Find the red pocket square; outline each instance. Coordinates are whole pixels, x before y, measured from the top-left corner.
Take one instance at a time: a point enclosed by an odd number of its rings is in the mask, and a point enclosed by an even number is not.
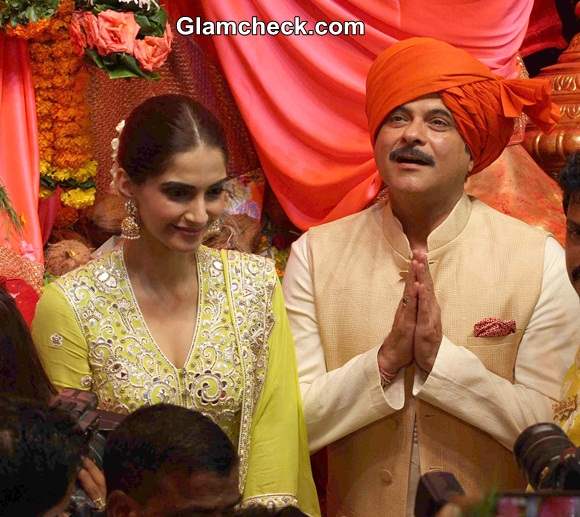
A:
[[[493,317],[485,318],[481,320],[474,325],[474,337],[496,337],[505,336],[516,332],[516,324],[515,320],[503,320]]]

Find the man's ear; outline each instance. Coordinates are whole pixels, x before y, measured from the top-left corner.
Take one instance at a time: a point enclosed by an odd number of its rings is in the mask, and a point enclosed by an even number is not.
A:
[[[141,506],[133,499],[122,491],[118,490],[114,490],[107,498],[107,517],[139,517]]]
[[[113,181],[112,183],[120,195],[128,199],[134,197],[134,184],[124,169],[120,167],[115,170]]]

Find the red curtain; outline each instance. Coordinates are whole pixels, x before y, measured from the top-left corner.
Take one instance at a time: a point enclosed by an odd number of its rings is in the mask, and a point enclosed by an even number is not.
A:
[[[533,0],[479,0],[468,2],[461,0],[404,0],[281,0],[203,0],[194,3],[177,0],[173,5],[174,14],[193,17],[201,15],[210,20],[251,20],[253,16],[265,21],[294,20],[295,15],[310,22],[309,29],[317,21],[363,20],[366,28],[365,36],[214,36],[213,40],[223,69],[244,119],[253,137],[265,174],[280,203],[294,224],[303,229],[356,212],[374,198],[381,185],[373,159],[364,111],[364,88],[366,73],[375,56],[395,41],[415,35],[433,36],[465,48],[502,76],[516,75],[515,55],[523,40]]]
[[[39,158],[37,138],[37,126],[34,91],[29,61],[27,42],[19,39],[6,37],[0,32],[0,181],[9,194],[14,209],[21,217],[23,224],[23,232],[19,234],[11,230],[11,225],[4,213],[0,214],[0,230],[3,244],[8,246],[21,255],[39,262],[43,261],[43,245],[37,211],[39,186]]]

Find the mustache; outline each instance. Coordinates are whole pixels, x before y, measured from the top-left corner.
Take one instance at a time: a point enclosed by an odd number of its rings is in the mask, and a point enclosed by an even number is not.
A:
[[[412,146],[405,146],[394,150],[389,153],[389,159],[392,161],[397,161],[401,159],[401,158],[414,160],[421,161],[428,165],[433,166],[435,165],[434,159],[431,156]]]
[[[574,282],[578,281],[579,278],[580,280],[580,266],[577,266],[571,273],[571,277]]]

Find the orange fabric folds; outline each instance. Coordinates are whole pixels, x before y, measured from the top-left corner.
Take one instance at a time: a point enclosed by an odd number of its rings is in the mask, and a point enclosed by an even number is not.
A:
[[[458,130],[469,147],[474,161],[473,172],[478,172],[493,162],[500,154],[511,138],[515,118],[524,112],[544,131],[550,131],[559,119],[559,108],[551,102],[549,82],[542,80],[505,80],[494,74],[483,64],[465,51],[441,41],[430,38],[410,38],[392,46],[377,57],[368,74],[366,86],[366,109],[372,142],[386,117],[391,111],[401,105],[426,95],[436,93],[440,94],[443,102],[453,114]]]

